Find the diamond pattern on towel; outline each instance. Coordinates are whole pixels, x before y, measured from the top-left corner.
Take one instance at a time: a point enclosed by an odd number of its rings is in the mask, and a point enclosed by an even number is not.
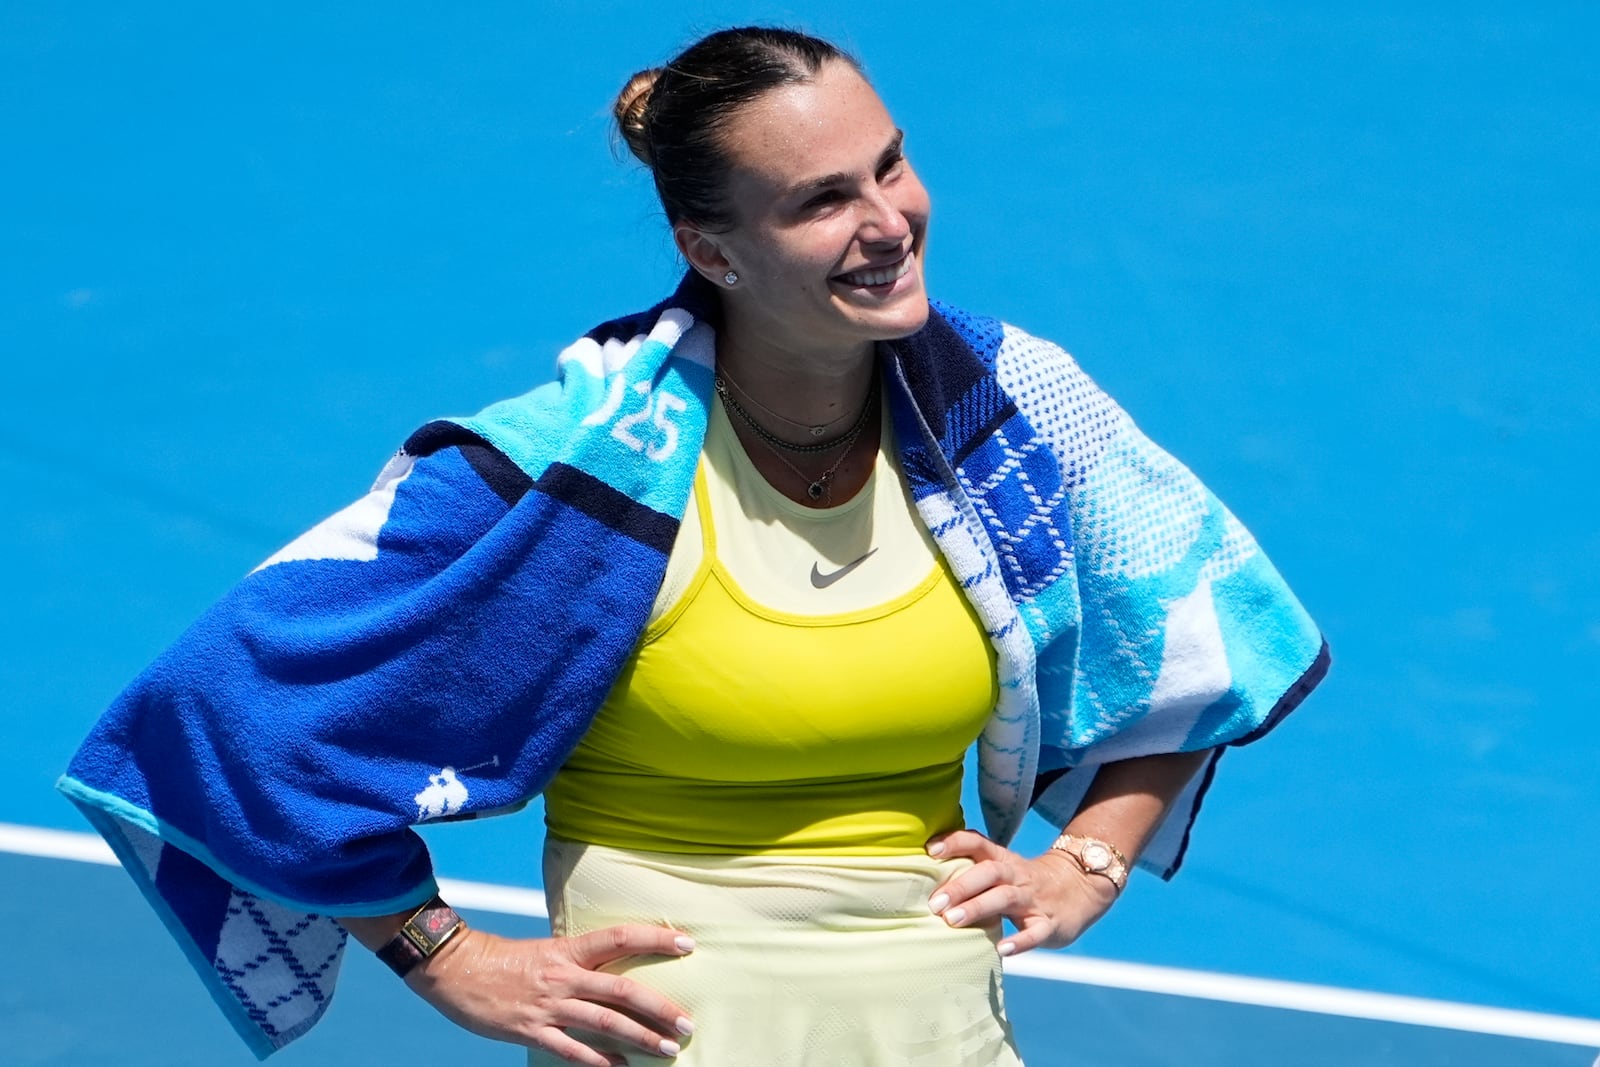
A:
[[[996,363],[997,378],[1027,414],[1040,436],[1061,459],[1064,479],[1076,491],[1071,526],[1086,567],[1095,574],[1140,579],[1160,573],[1179,563],[1198,540],[1208,509],[1204,491],[1184,467],[1149,441],[1106,394],[1097,387],[1066,352],[1048,342],[1008,329]]]
[[[1042,441],[1031,435],[1019,442],[1012,441],[1017,432],[1027,433],[1027,422],[1015,416],[999,427],[964,460],[957,473],[965,490],[982,517],[998,553],[1007,587],[1022,602],[1036,596],[1072,569],[1071,523],[1066,514],[1068,494],[1056,462]]]
[[[214,963],[216,971],[250,1017],[276,1045],[284,1036],[304,1030],[327,1010],[345,941],[343,930],[324,917],[295,912],[235,888],[230,900]]]

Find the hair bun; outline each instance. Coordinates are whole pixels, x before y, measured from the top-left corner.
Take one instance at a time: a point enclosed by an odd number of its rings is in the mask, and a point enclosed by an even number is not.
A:
[[[647,166],[652,164],[650,145],[645,123],[645,115],[657,80],[663,68],[651,68],[634,74],[620,91],[613,105],[613,114],[619,132],[632,154]]]

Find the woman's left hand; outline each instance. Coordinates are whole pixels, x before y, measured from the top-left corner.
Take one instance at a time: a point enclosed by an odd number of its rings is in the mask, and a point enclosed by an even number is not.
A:
[[[1104,914],[1116,899],[1118,890],[1108,879],[1082,871],[1067,854],[1053,850],[1031,860],[972,830],[961,830],[930,839],[927,852],[940,860],[967,856],[975,864],[938,887],[930,899],[930,907],[953,927],[982,926],[1008,918],[1018,929],[999,943],[999,953],[1005,957],[1043,946],[1056,948],[1071,943]]]

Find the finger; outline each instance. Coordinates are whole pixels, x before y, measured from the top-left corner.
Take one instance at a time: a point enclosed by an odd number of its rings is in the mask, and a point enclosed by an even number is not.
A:
[[[625,924],[597,930],[577,937],[560,939],[571,959],[586,969],[591,970],[627,957],[645,955],[684,956],[695,948],[692,937],[668,927],[637,924]]]
[[[664,1037],[672,1039],[692,1033],[693,1025],[682,1008],[658,992],[625,976],[598,971],[581,971],[571,979],[568,995],[576,1000],[622,1008],[641,1020],[650,1024],[658,1031],[656,1042]]]
[[[952,905],[943,911],[942,916],[948,924],[954,927],[982,925],[1007,917],[1020,924],[1025,921],[1033,907],[1032,892],[1010,883],[1003,882],[968,899],[960,905]]]
[[[938,887],[930,897],[929,908],[936,914],[943,914],[948,907],[959,905],[976,895],[1004,882],[1013,881],[1012,873],[998,862],[984,861],[963,871]]]
[[[929,840],[926,848],[930,855],[940,859],[972,858],[979,867],[987,860],[999,861],[1015,858],[1013,853],[976,831],[958,830]],[[942,911],[944,906],[956,898],[957,892],[952,890],[952,885],[976,868],[970,868],[939,886],[930,897],[930,907],[936,912]],[[969,895],[976,882],[962,881],[955,888],[969,887],[962,897]]]
[[[931,838],[925,847],[929,854],[938,858],[969,857],[977,859],[992,858],[1006,851],[1003,847],[977,831],[963,829]]]
[[[541,1048],[566,1061],[596,1067],[619,1067],[627,1062],[623,1058],[606,1055],[574,1039],[555,1027],[544,1027],[533,1036],[535,1047]]]
[[[668,1057],[677,1056],[682,1050],[677,1038],[663,1036],[622,1013],[602,1005],[584,1001],[570,1001],[563,1005],[562,1026],[575,1027],[619,1041],[632,1044],[653,1055]]]
[[[1016,955],[1045,945],[1053,933],[1053,928],[1049,921],[1040,916],[1034,916],[1026,920],[1012,935],[1001,940],[996,948],[1002,957]]]

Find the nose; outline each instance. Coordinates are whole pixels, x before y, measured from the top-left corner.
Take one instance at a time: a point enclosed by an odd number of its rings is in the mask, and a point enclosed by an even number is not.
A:
[[[911,231],[910,221],[882,188],[874,188],[865,199],[865,209],[861,222],[861,239],[865,244],[900,244]]]

